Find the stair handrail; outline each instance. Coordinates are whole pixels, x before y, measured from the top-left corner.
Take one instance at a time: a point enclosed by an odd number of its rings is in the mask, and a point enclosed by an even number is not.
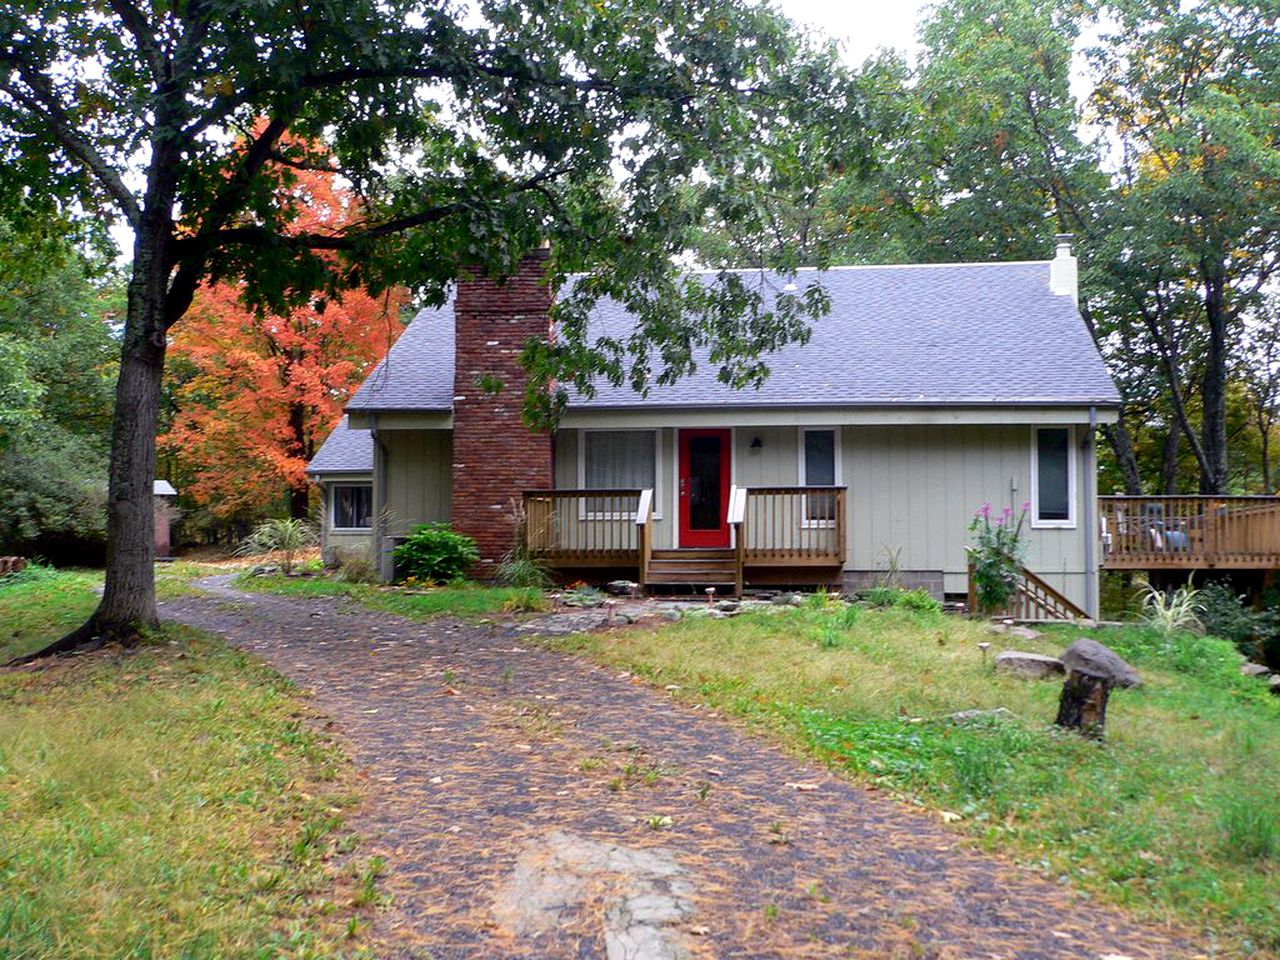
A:
[[[731,485],[726,520],[731,532],[734,550],[735,595],[741,598],[744,588],[744,575],[746,540],[745,532],[747,493],[747,488]]]
[[[652,488],[645,488],[640,491],[635,517],[639,566],[639,582],[642,588],[647,583],[652,552],[652,529],[654,492]]]
[[[1020,577],[1009,605],[994,616],[1018,619],[1038,619],[1027,615],[1036,610],[1061,620],[1089,619],[1089,614],[1025,566],[1019,566]],[[977,613],[977,595],[974,566],[971,562],[968,567],[968,608],[971,614]]]
[[[1057,613],[1065,615],[1063,619],[1089,619],[1089,614],[1029,569],[1023,566],[1021,572],[1024,587],[1030,596],[1040,601],[1041,605]],[[1045,603],[1046,598],[1053,604]]]

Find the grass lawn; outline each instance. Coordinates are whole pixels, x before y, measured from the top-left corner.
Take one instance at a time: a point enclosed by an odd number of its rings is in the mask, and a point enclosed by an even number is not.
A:
[[[28,653],[79,626],[92,613],[98,602],[98,596],[93,590],[102,583],[102,573],[89,571],[55,571],[45,568],[29,568],[23,574],[0,579],[0,663]]]
[[[255,660],[193,631],[169,628],[137,652],[101,652],[44,668],[0,673],[0,954],[8,958],[301,958],[359,956],[362,932],[378,902],[379,863],[361,858],[342,818],[357,796],[352,773],[339,747],[307,727],[308,707],[291,684]],[[0,584],[0,618],[10,650],[39,643],[91,612],[98,576],[73,572],[50,574],[21,583]]]
[[[1239,656],[1226,642],[1183,634],[1170,640],[1138,627],[1103,631],[1099,638],[1141,669],[1146,685],[1112,695],[1107,741],[1100,745],[1052,728],[1061,682],[1030,682],[994,676],[989,658],[1006,647],[1058,654],[1077,634],[1074,628],[1054,629],[1040,642],[1006,641],[979,624],[921,610],[809,607],[778,613],[748,613],[730,620],[690,619],[665,627],[556,639],[548,644],[631,670],[655,683],[680,686],[677,695],[717,708],[866,782],[928,807],[968,831],[987,849],[998,850],[1152,919],[1183,921],[1217,939],[1228,953],[1280,954],[1280,703],[1261,683],[1239,676]],[[954,711],[1006,707],[1013,715],[959,724],[945,717]],[[987,658],[977,644],[992,641]]]
[[[435,587],[418,592],[405,592],[398,588],[343,581],[329,577],[244,576],[237,577],[235,585],[242,590],[274,593],[297,597],[338,596],[347,597],[375,609],[415,619],[425,619],[441,615],[451,615],[469,619],[481,618],[501,613],[540,610],[549,608],[541,592],[535,588],[493,587],[472,584]]]

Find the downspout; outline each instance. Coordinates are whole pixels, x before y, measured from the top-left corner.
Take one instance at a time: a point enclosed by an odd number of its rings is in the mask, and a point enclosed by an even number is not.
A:
[[[1098,424],[1097,407],[1089,406],[1089,426],[1085,440],[1086,461],[1089,468],[1084,499],[1085,557],[1085,608],[1091,617],[1098,619],[1100,614],[1098,600],[1097,538],[1096,497],[1096,455],[1095,436]]]
[[[370,434],[374,444],[374,553],[379,575],[383,580],[390,581],[394,573],[389,552],[385,549],[386,531],[387,451],[379,435],[377,413],[371,412],[368,416]]]

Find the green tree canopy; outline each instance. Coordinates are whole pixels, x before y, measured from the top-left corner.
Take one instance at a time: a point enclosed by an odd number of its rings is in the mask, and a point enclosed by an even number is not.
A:
[[[832,49],[808,43],[769,7],[744,0],[635,0],[624,5],[580,0],[488,0],[468,19],[461,5],[405,0],[353,0],[299,4],[237,0],[15,0],[0,10],[0,188],[34,216],[124,217],[135,233],[113,436],[106,589],[95,618],[63,646],[114,635],[130,641],[138,624],[155,621],[150,486],[166,332],[184,316],[199,283],[243,279],[250,304],[273,310],[341,295],[343,289],[404,284],[437,302],[462,267],[506,271],[527,251],[549,239],[553,274],[589,273],[565,305],[557,345],[534,356],[539,380],[589,388],[599,375],[643,383],[688,372],[693,348],[711,344],[723,379],[742,384],[763,377],[762,352],[805,333],[805,321],[823,308],[821,295],[778,299],[731,274],[711,289],[682,280],[675,263],[691,225],[711,215],[731,224],[751,219],[764,186],[786,178],[786,144],[798,128],[823,129],[820,147],[835,168],[862,152],[856,97]],[[283,202],[297,168],[336,169],[367,206],[366,219],[334,232],[295,228],[302,202]],[[638,334],[626,343],[586,344],[583,318],[589,298],[612,295],[637,312]],[[733,190],[690,190],[693,185],[732,184]],[[538,396],[550,415],[558,398]]]

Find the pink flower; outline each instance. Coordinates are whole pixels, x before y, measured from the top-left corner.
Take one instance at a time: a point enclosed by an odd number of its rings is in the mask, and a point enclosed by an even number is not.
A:
[[[1002,516],[1006,518],[1012,516],[1012,509],[1006,506],[1002,512]]]
[[[1024,502],[1021,509],[1023,513],[1030,511],[1031,507],[1031,503],[1029,500]]]
[[[1005,515],[996,519],[995,524],[998,527],[1003,527],[1006,519]]]
[[[981,507],[979,513],[984,519],[989,518],[991,511],[991,504],[988,502],[984,502]]]

